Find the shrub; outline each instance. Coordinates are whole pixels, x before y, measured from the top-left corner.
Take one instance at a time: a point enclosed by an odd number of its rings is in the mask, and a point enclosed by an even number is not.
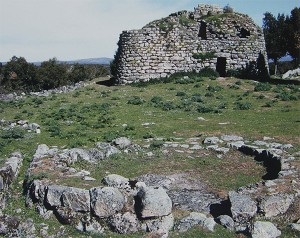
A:
[[[222,90],[223,88],[220,86],[213,86],[209,85],[207,89],[208,91],[213,92],[218,92]]]
[[[160,104],[163,100],[163,98],[159,96],[154,96],[153,98],[152,96],[151,102],[155,104]]]
[[[166,111],[174,110],[176,107],[176,106],[173,102],[169,101],[166,102],[162,104],[162,109]]]
[[[119,132],[115,131],[110,131],[105,133],[104,132],[103,139],[107,142],[111,142],[115,139],[119,137],[120,137],[120,136]]]
[[[176,93],[176,96],[182,97],[186,96],[186,93],[181,91],[180,91]]]
[[[214,108],[201,105],[201,106],[198,107],[197,110],[199,113],[208,113],[215,112],[215,109]]]
[[[151,143],[150,148],[161,148],[162,147],[164,143],[161,141],[155,141]]]
[[[268,83],[259,83],[255,86],[254,91],[258,92],[259,91],[267,91],[271,90],[272,86]]]
[[[235,84],[234,84],[232,85],[230,85],[229,87],[230,89],[234,89],[237,90],[241,88],[237,85]]]
[[[251,109],[252,105],[250,102],[238,102],[234,103],[236,104],[236,109],[241,110],[247,110]]]
[[[148,139],[153,138],[156,136],[151,132],[147,132],[143,137],[143,139]]]
[[[208,77],[212,79],[214,79],[218,77],[219,77],[219,73],[213,69],[208,67],[207,67],[203,68],[203,69],[199,71],[198,76],[204,77]]]
[[[267,103],[263,106],[265,107],[269,107],[269,108],[273,106],[274,104],[274,102],[272,101],[268,101],[270,102],[265,102]]]
[[[203,100],[200,94],[195,94],[191,97],[191,101],[196,102],[203,102]]]
[[[24,138],[25,132],[23,129],[16,127],[14,128],[10,128],[12,129],[2,131],[2,133],[0,135],[1,138],[6,139],[17,139]]]
[[[283,92],[281,93],[275,97],[283,101],[297,101],[298,99],[298,97],[287,92]]]
[[[141,98],[138,96],[133,96],[133,97],[129,99],[127,103],[129,104],[136,105],[140,105],[144,103],[145,101]]]
[[[204,96],[207,97],[213,97],[215,95],[211,92],[206,93]]]

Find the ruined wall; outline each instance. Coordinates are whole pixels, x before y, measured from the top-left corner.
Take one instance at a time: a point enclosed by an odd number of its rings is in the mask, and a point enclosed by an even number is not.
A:
[[[251,18],[245,15],[237,13],[225,13],[220,7],[213,5],[200,5],[192,12],[184,11],[172,14],[169,17],[154,21],[139,30],[123,31],[120,37],[118,45],[119,47],[115,59],[116,69],[114,73],[117,84],[125,84],[140,81],[147,81],[153,78],[165,77],[176,72],[185,71],[198,71],[205,67],[210,67],[217,70],[222,76],[228,69],[236,69],[244,67],[252,61],[256,61],[261,53],[266,62],[265,42],[262,30],[255,24]]]

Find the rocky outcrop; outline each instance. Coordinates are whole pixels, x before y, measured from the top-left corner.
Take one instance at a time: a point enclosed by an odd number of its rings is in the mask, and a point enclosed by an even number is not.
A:
[[[7,197],[10,187],[11,184],[16,178],[22,165],[23,160],[23,156],[22,154],[18,152],[13,152],[9,158],[5,159],[4,165],[0,168],[0,210],[6,207],[5,206],[5,205]]]
[[[191,71],[199,71],[205,67],[209,67],[218,71],[222,77],[227,70],[244,68],[251,62],[256,62],[258,58],[262,58],[265,62],[263,67],[268,68],[267,63],[264,36],[262,30],[255,24],[251,18],[246,15],[238,13],[225,13],[221,7],[209,5],[198,5],[193,12],[183,11],[172,14],[165,18],[151,22],[140,30],[123,31],[118,42],[119,47],[115,57],[115,70],[114,75],[118,84],[125,84],[140,81],[147,81],[154,78],[166,77],[176,72]]]

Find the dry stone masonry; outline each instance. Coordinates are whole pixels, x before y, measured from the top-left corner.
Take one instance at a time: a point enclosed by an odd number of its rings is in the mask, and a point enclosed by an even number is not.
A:
[[[176,72],[187,71],[199,71],[205,67],[209,67],[218,71],[221,76],[225,75],[227,70],[244,68],[251,62],[257,62],[259,57],[266,63],[265,41],[262,30],[255,24],[251,18],[246,15],[238,13],[228,13],[218,6],[212,5],[198,5],[193,12],[185,11],[174,13],[165,18],[151,22],[140,30],[122,31],[118,44],[119,47],[115,57],[115,69],[113,73],[117,84],[125,84],[140,81],[147,81],[154,78],[166,77]]]
[[[261,140],[250,141],[236,135],[224,135],[218,137],[188,138],[187,140],[165,141],[162,145],[161,152],[165,154],[174,152],[192,155],[197,152],[214,153],[221,159],[228,153],[233,150],[253,156],[255,160],[263,162],[268,176],[262,181],[239,188],[235,191],[229,191],[228,196],[222,197],[209,190],[206,184],[196,179],[191,178],[190,174],[185,172],[168,175],[146,174],[131,179],[115,174],[109,174],[103,178],[102,183],[96,181],[88,185],[84,178],[90,175],[89,171],[78,171],[70,166],[79,161],[95,166],[111,156],[117,154],[146,152],[148,147],[143,148],[133,143],[127,138],[118,138],[110,144],[101,142],[96,143],[96,148],[89,149],[85,148],[62,149],[45,145],[39,145],[28,170],[25,185],[27,193],[26,204],[35,207],[39,214],[46,219],[54,215],[62,224],[71,224],[79,230],[102,234],[108,229],[118,233],[125,234],[146,231],[161,235],[158,237],[167,237],[170,230],[178,232],[185,232],[195,226],[199,226],[210,232],[214,232],[217,222],[232,231],[245,233],[254,237],[279,237],[281,232],[276,225],[277,218],[291,213],[299,198],[300,191],[299,182],[299,170],[292,164],[298,160],[293,156],[299,156],[299,153],[290,154],[289,150],[294,147],[290,144],[282,144],[274,142],[272,138],[265,138]],[[83,178],[77,181],[81,188],[68,186],[63,182],[65,178]],[[185,211],[190,214],[180,220],[174,219],[173,210]],[[299,228],[299,222],[290,225],[295,231]]]

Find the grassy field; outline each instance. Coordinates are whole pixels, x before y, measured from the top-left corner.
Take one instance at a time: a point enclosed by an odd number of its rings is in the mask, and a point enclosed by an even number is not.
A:
[[[15,196],[20,196],[18,191],[22,189],[20,185],[33,154],[38,144],[68,148],[77,147],[93,147],[96,142],[105,141],[109,142],[118,137],[123,136],[129,137],[135,143],[142,145],[151,144],[155,146],[155,138],[162,138],[166,141],[183,140],[194,137],[216,136],[226,134],[243,136],[246,140],[256,140],[266,136],[275,138],[276,142],[291,143],[298,149],[300,148],[300,94],[299,87],[294,85],[278,85],[231,78],[220,78],[215,80],[200,77],[188,80],[177,80],[168,83],[120,86],[105,86],[100,84],[109,78],[96,79],[94,84],[88,86],[66,94],[54,94],[48,97],[27,96],[20,100],[11,102],[0,102],[0,118],[8,121],[27,120],[41,125],[41,135],[16,128],[9,130],[0,130],[0,158],[5,158],[12,152],[19,150],[25,155],[25,162],[18,180],[14,186]],[[194,176],[207,182],[214,189],[227,191],[254,182],[259,181],[263,172],[263,168],[249,157],[240,157],[230,154],[222,160],[217,159],[215,155],[211,154],[191,160],[187,159],[185,155],[177,156],[170,155],[166,158],[159,150],[154,150],[155,158],[146,160],[143,155],[122,157],[116,157],[109,161],[105,161],[95,168],[90,168],[92,175],[98,179],[102,178],[107,171],[131,178],[147,173],[171,174],[182,171],[193,171]],[[218,226],[217,232],[212,234],[197,229],[189,232],[185,237],[199,237],[199,231],[205,237],[236,237]],[[14,207],[20,207],[25,202],[21,199],[12,199],[12,203],[8,206],[7,211],[14,214]],[[217,175],[228,168],[230,172],[233,167],[236,173],[231,173],[221,178]],[[35,217],[40,220],[33,212],[28,211],[23,217]],[[79,186],[80,181],[70,180],[67,184]],[[85,169],[87,165],[79,163],[73,166]],[[170,237],[183,237],[175,233]],[[142,234],[125,237],[142,237]],[[71,237],[73,233],[78,235],[75,231],[69,230]],[[146,142],[150,138],[154,138],[153,142]],[[59,225],[53,221],[48,221],[56,224],[53,229]]]

